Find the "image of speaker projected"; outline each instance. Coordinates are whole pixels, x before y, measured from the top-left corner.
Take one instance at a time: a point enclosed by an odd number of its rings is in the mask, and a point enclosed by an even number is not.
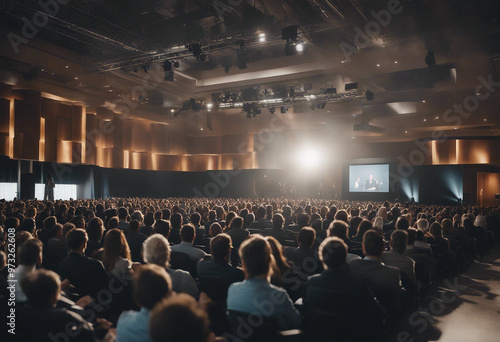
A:
[[[375,164],[371,165],[349,165],[349,192],[389,192],[389,164]]]

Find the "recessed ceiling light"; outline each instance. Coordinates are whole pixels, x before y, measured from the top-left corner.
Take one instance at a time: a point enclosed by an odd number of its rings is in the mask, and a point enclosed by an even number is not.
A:
[[[428,120],[424,118],[423,121],[426,122]]]
[[[485,117],[483,121],[486,122],[487,120]]]
[[[409,131],[405,131],[405,134],[409,133],[407,132]]]
[[[173,109],[169,110],[172,112],[170,113],[174,113],[175,110]]]
[[[75,80],[78,80],[78,77],[75,77]]]
[[[112,92],[114,90],[110,89],[109,88],[109,92]]]
[[[396,64],[399,62],[397,61],[393,62]]]
[[[304,45],[301,43],[300,43],[296,45],[296,49],[298,52],[302,52],[304,49]]]
[[[200,128],[201,131],[203,131],[203,128]]]
[[[423,103],[427,102],[425,101],[427,100],[422,100]]]
[[[377,64],[377,67],[380,67],[380,64]]]
[[[67,65],[64,67],[67,69],[70,67]]]
[[[44,72],[44,69],[42,67],[41,71]]]
[[[51,73],[52,76],[56,75],[54,74],[56,73]]]
[[[479,96],[480,95],[479,91],[477,94],[476,92],[476,96]]]
[[[437,116],[436,115],[435,120],[438,120],[440,118]]]
[[[453,129],[457,130],[459,128],[456,127]]]
[[[352,138],[353,139],[355,139],[354,135]]]

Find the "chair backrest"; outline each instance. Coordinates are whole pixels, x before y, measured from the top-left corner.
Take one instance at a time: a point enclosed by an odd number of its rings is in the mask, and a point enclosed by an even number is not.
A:
[[[263,236],[264,236],[264,234],[263,230],[257,229],[253,229],[249,228],[246,230],[248,230],[250,234],[259,234]]]
[[[345,316],[339,313],[317,309],[309,309],[306,317],[307,321],[307,335],[309,341],[325,341],[325,342],[334,340],[337,341],[349,341],[348,326]]]
[[[228,290],[229,286],[234,282],[225,278],[215,277],[210,277],[200,276],[199,279],[200,291],[205,292],[216,305],[222,308],[226,308],[226,303]]]
[[[181,252],[172,251],[170,255],[170,265],[172,269],[181,269],[189,272],[193,278],[197,278],[197,262],[191,258],[188,254]]]
[[[279,340],[279,333],[277,323],[272,319],[267,317],[245,313],[232,310],[226,310],[226,316],[236,341],[249,342],[270,342]]]

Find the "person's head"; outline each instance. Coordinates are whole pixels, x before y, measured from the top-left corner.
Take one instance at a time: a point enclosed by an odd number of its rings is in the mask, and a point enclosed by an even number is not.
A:
[[[155,221],[154,225],[153,226],[153,233],[155,234],[159,234],[167,238],[169,237],[170,229],[170,222],[162,219]]]
[[[119,220],[127,220],[128,216],[129,216],[129,212],[128,212],[127,208],[123,207],[120,207],[118,210],[118,216]]]
[[[435,222],[431,224],[429,231],[433,238],[441,238],[442,236],[442,227],[440,223],[439,222]]]
[[[302,227],[297,235],[297,241],[299,246],[301,247],[312,248],[313,245],[316,238],[316,232],[313,228],[307,227]]]
[[[363,237],[365,232],[373,228],[371,221],[364,219],[358,226],[358,228],[356,236],[358,236]]]
[[[395,230],[391,235],[390,245],[391,249],[392,250],[400,254],[403,254],[406,249],[408,241],[408,235],[406,231],[404,230]]]
[[[132,219],[129,224],[129,234],[132,233],[138,233],[140,230],[140,222],[136,220]]]
[[[266,215],[266,208],[264,206],[260,206],[257,208],[256,215],[256,219],[264,219]]]
[[[20,224],[19,219],[16,217],[7,217],[5,220],[5,228],[13,228],[16,230],[17,230]]]
[[[367,256],[376,258],[380,260],[385,249],[384,241],[382,235],[374,230],[372,229],[365,232],[363,236],[363,240],[362,245],[363,253]]]
[[[227,213],[225,221],[226,226],[228,227],[230,226],[233,219],[237,216],[236,212],[232,211],[231,211]]]
[[[210,225],[209,232],[210,237],[214,238],[216,236],[221,233],[222,233],[222,228],[220,224],[216,222],[215,222]]]
[[[195,299],[188,295],[182,293],[162,300],[151,312],[149,320],[149,328],[150,336],[154,342],[175,341],[207,342],[211,335],[209,328],[209,321],[207,313],[201,309]]]
[[[20,265],[26,266],[30,266],[41,265],[42,261],[42,251],[43,247],[41,241],[37,239],[29,239],[20,246],[18,252],[18,261]]]
[[[192,214],[190,218],[191,223],[196,226],[197,225],[199,225],[201,221],[201,215],[198,213],[196,212]]]
[[[141,307],[151,310],[159,302],[170,294],[172,290],[172,282],[170,277],[164,267],[152,264],[147,264],[140,267],[134,272],[133,281],[133,297],[136,303]]]
[[[208,214],[209,221],[215,221],[216,219],[216,212],[214,210],[210,210]]]
[[[210,244],[210,248],[211,254],[214,260],[229,260],[230,252],[231,254],[232,242],[231,237],[227,234],[221,233],[211,239]]]
[[[408,238],[407,245],[409,246],[413,246],[416,240],[416,238],[417,230],[414,228],[410,228],[407,230]]]
[[[407,218],[403,216],[401,216],[397,219],[396,224],[396,229],[399,230],[406,230],[410,227],[409,222]]]
[[[96,217],[91,219],[88,223],[86,231],[87,231],[88,236],[89,240],[100,242],[102,238],[104,230],[102,218]]]
[[[172,229],[180,229],[182,224],[182,215],[179,213],[173,213],[170,218],[171,226]]]
[[[373,176],[371,173],[369,176],[369,180],[372,181],[373,180]]]
[[[255,215],[252,213],[250,213],[246,215],[244,223],[245,224],[245,228],[248,228],[255,220]]]
[[[27,303],[34,307],[41,308],[49,308],[55,306],[56,303],[60,296],[61,284],[58,275],[52,271],[40,269],[29,273],[21,280],[20,285],[27,299]]]
[[[20,225],[18,229],[20,231],[26,231],[32,234],[34,234],[35,229],[36,231],[36,227],[35,220],[32,218],[25,218],[23,222]]]
[[[232,219],[230,227],[231,231],[233,229],[242,229],[243,227],[243,218],[239,217],[236,217]]]
[[[148,212],[144,217],[144,225],[149,227],[153,225],[156,220],[155,219],[155,214],[152,213],[154,212]],[[161,212],[156,212],[160,214],[158,218],[158,220],[161,219]]]
[[[452,233],[453,227],[453,222],[451,219],[447,218],[444,218],[441,223],[444,235],[449,235]]]
[[[109,219],[106,226],[108,231],[109,230],[114,228],[118,228],[119,224],[119,220],[118,216],[114,216]]]
[[[417,228],[422,231],[425,232],[429,229],[429,223],[427,219],[419,219],[417,222]]]
[[[83,229],[79,228],[72,230],[68,232],[67,239],[69,249],[73,252],[82,254],[84,250],[85,250],[88,239],[87,233]]]
[[[339,220],[334,220],[330,225],[328,231],[328,236],[333,237],[337,237],[345,241],[348,239],[347,235],[348,227],[347,223],[343,221]]]
[[[60,239],[63,235],[63,226],[60,224],[55,224],[50,231],[50,237],[53,238]]]
[[[273,228],[276,229],[282,229],[284,224],[284,219],[282,215],[280,214],[274,214],[272,220]]]
[[[299,227],[303,227],[308,225],[309,223],[309,216],[307,213],[303,213],[303,212],[299,214],[298,213],[297,220],[297,224]]]
[[[283,270],[284,269],[289,269],[290,267],[287,261],[285,256],[283,255],[282,246],[278,240],[272,236],[268,236],[264,239],[266,239],[271,249],[271,252],[278,267],[282,272]]]
[[[283,206],[282,210],[283,216],[284,218],[288,218],[291,217],[292,213],[291,207],[287,205]]]
[[[143,258],[145,262],[151,264],[155,264],[164,268],[168,267],[170,258],[170,245],[167,239],[163,235],[157,234],[153,234],[145,240],[143,247]]]
[[[269,273],[271,258],[271,249],[267,241],[261,235],[253,235],[242,243],[239,250],[239,254],[243,268],[248,278],[255,277],[266,277]]]
[[[337,237],[327,237],[321,244],[319,248],[319,257],[323,264],[325,269],[337,269],[342,268],[346,265],[347,251],[347,246],[343,240]]]
[[[104,241],[103,250],[104,248],[103,258],[102,262],[107,272],[111,272],[113,269],[117,261],[121,258],[131,260],[130,250],[125,236],[121,230],[116,228],[107,232]]]
[[[382,217],[379,216],[375,218],[373,224],[373,229],[375,229],[379,231],[380,232],[384,231],[383,230],[384,221]]]
[[[57,220],[55,216],[49,216],[51,217],[47,217],[43,222],[43,229],[45,229],[50,230],[57,222]]]
[[[140,223],[142,223],[144,219],[144,217],[141,211],[136,211],[131,215],[130,220],[135,220],[139,222]]]
[[[195,231],[195,227],[191,224],[186,224],[184,225],[183,225],[180,231],[181,240],[184,242],[193,243],[195,239],[196,236]]]
[[[335,220],[345,221],[343,222],[348,223],[348,215],[346,211],[344,210],[340,210],[336,212],[335,216]]]
[[[387,218],[387,208],[383,206],[383,207],[380,208],[377,214],[378,217],[380,217],[384,220],[388,219]]]

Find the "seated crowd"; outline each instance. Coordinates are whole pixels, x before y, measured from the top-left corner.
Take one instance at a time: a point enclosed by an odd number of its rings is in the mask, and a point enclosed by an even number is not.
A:
[[[7,279],[16,279],[16,337],[23,341],[273,341],[291,339],[306,341],[331,341],[333,336],[340,341],[383,341],[396,331],[403,317],[415,309],[436,282],[459,273],[500,239],[500,209],[465,206],[450,207],[409,204],[318,200],[169,198],[163,199],[119,199],[43,202],[35,200],[0,202],[0,271],[2,314],[9,315]],[[6,255],[13,251],[7,242],[8,232],[14,232],[15,248],[15,271],[6,268]]]

